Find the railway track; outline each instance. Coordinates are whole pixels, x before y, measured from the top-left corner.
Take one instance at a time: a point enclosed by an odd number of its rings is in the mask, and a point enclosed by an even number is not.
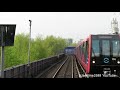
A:
[[[57,63],[53,65],[47,69],[42,73],[35,78],[82,78],[80,74],[81,74],[79,70],[80,67],[78,66],[77,61],[74,55],[68,55],[65,57]]]
[[[65,59],[66,58],[68,58],[66,56],[58,62],[54,64],[45,70],[34,78],[51,78],[53,76],[54,72],[55,69],[56,71],[57,66],[62,63]]]

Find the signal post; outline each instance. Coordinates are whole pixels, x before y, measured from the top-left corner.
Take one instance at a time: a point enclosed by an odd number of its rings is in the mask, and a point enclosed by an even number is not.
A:
[[[0,73],[0,77],[3,78],[4,78],[4,47],[7,46],[13,46],[14,44],[14,38],[16,26],[16,24],[0,24],[0,39],[1,53],[1,59],[0,70],[1,68]]]

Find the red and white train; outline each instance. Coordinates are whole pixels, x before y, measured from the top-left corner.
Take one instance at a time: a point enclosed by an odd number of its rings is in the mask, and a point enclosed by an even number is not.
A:
[[[87,38],[79,43],[75,49],[75,54],[77,59],[82,66],[85,71],[87,74],[104,73],[106,73],[104,72],[112,74],[119,73],[120,71],[120,36],[117,34],[110,34],[112,35],[106,34],[99,34],[97,35],[91,35]]]

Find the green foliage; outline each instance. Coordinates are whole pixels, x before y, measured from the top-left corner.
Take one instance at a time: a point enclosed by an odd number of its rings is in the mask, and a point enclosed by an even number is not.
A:
[[[33,41],[31,43],[31,47],[30,51],[31,53],[31,57],[30,57],[32,61],[42,59],[40,58],[45,58],[47,53],[46,50],[45,46],[44,48],[44,42],[43,44],[44,40],[41,38],[43,37],[38,37]]]
[[[43,58],[47,58],[47,57],[55,55],[60,53],[63,52],[64,48],[67,46],[66,41],[66,40],[60,37],[48,36],[44,39],[43,40],[42,36],[38,35],[40,36],[38,36],[34,39],[31,39],[30,46],[30,60],[31,62],[37,60],[39,60]],[[9,46],[5,47],[5,68],[6,68],[22,64],[24,64],[28,63],[28,51],[29,39],[29,35],[27,34],[22,33],[15,36],[14,46]]]
[[[23,34],[20,34],[16,35],[14,43],[14,46],[9,47],[5,47],[5,67],[9,67],[14,66],[20,64],[25,64],[27,62],[28,56],[28,44],[29,36],[22,33]]]
[[[57,38],[53,36],[48,36],[45,40],[44,44],[47,49],[48,47],[48,56],[57,54],[61,52],[62,50],[63,52],[63,50],[66,46],[66,44],[65,39],[63,39],[59,37]]]

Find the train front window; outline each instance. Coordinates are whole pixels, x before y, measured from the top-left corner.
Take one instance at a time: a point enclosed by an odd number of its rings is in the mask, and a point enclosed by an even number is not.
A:
[[[100,54],[99,44],[99,40],[92,40],[92,57],[95,56],[99,56]]]
[[[102,40],[102,55],[105,55],[109,56],[110,54],[110,44],[109,40]]]
[[[118,56],[119,55],[120,45],[119,41],[118,40],[114,40],[112,41],[113,51],[113,56]]]

